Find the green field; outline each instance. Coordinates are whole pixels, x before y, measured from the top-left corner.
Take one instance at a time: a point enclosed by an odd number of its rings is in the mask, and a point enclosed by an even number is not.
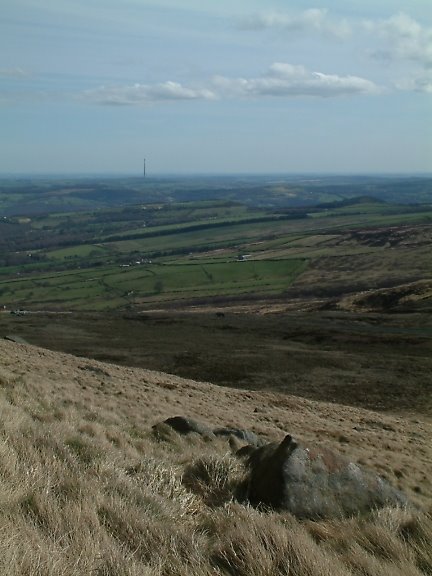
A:
[[[100,309],[147,308],[181,303],[208,302],[217,297],[225,299],[283,297],[295,283],[295,291],[310,294],[315,286],[323,293],[342,294],[350,290],[424,278],[424,270],[431,269],[430,240],[431,206],[392,204],[366,196],[352,199],[339,190],[322,189],[318,197],[327,200],[329,204],[288,208],[255,206],[232,199],[232,191],[219,189],[220,197],[210,199],[192,186],[189,200],[175,200],[176,193],[188,195],[185,187],[175,188],[170,196],[168,183],[158,182],[158,195],[147,195],[148,201],[133,205],[117,205],[119,191],[104,182],[88,187],[38,182],[28,189],[28,198],[39,192],[41,200],[60,202],[65,195],[75,202],[77,193],[87,204],[100,197],[115,204],[106,207],[68,212],[65,206],[41,214],[30,212],[0,218],[0,305],[11,309]],[[292,197],[294,187],[276,183],[271,189],[274,198]],[[16,185],[6,198],[25,196]],[[132,183],[131,196],[142,184]],[[265,197],[267,188],[263,185],[260,196]],[[258,187],[252,190],[258,196]]]
[[[218,296],[235,296],[249,294],[267,294],[279,293],[288,288],[293,281],[308,265],[304,259],[289,259],[266,261],[235,261],[207,263],[136,265],[60,273],[51,275],[9,280],[0,282],[0,297],[3,304],[13,308],[28,307],[66,307],[70,309],[92,309],[111,308],[135,302],[162,302],[195,299],[206,299]]]

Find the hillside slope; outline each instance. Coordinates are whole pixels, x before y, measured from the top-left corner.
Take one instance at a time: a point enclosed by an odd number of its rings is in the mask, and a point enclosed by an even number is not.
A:
[[[432,521],[420,511],[382,510],[367,518],[328,522],[299,522],[289,515],[255,510],[232,501],[232,488],[241,475],[238,461],[230,455],[227,441],[205,442],[197,438],[183,439],[173,433],[156,439],[151,426],[178,413],[215,425],[230,425],[250,429],[270,440],[282,438],[287,431],[307,444],[322,444],[346,454],[355,461],[374,469],[405,492],[423,511],[431,510],[432,423],[424,416],[406,418],[270,393],[234,390],[141,369],[125,368],[2,340],[0,344],[0,528],[1,532],[0,573],[15,575],[99,574],[104,575],[245,574],[347,575],[354,574],[411,575],[428,574],[432,571],[431,549]]]

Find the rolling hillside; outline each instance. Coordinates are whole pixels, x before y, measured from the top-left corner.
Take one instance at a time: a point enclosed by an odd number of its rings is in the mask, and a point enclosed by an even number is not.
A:
[[[2,340],[0,344],[0,404],[2,413],[0,439],[0,523],[1,537],[0,573],[14,575],[74,575],[83,574],[116,575],[201,575],[205,574],[276,575],[418,575],[431,573],[431,495],[432,451],[430,443],[432,423],[427,417],[392,415],[272,393],[230,389],[137,368],[126,368]],[[234,500],[232,490],[242,474],[238,460],[232,456],[226,440],[207,442],[197,437],[187,439],[166,431],[156,437],[151,426],[173,415],[186,415],[214,426],[225,425],[247,428],[270,440],[281,439],[287,431],[307,444],[325,445],[378,472],[405,492],[418,509],[406,510],[383,509],[365,517],[344,520],[300,522],[287,513],[253,509]]]

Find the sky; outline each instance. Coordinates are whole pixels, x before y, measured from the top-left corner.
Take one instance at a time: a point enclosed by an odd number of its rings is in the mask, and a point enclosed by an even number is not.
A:
[[[141,175],[145,157],[148,175],[182,174],[273,173],[432,173],[432,0],[331,0],[309,4],[301,0],[70,0],[1,0],[0,39],[0,174],[112,174]]]

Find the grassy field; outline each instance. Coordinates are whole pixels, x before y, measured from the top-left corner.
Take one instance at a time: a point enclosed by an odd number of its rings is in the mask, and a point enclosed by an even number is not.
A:
[[[64,212],[39,216],[6,218],[0,224],[0,243],[4,247],[0,260],[0,304],[9,308],[113,309],[120,307],[145,307],[221,297],[270,296],[286,294],[291,287],[307,292],[313,286],[322,291],[344,294],[354,288],[382,286],[385,281],[402,282],[419,279],[432,264],[432,257],[427,249],[432,213],[426,206],[401,207],[364,198],[350,203],[346,201],[321,207],[286,210],[263,210],[227,200],[210,200],[111,208],[92,212]]]
[[[0,297],[4,305],[17,308],[38,307],[78,309],[111,308],[121,304],[125,305],[133,301],[146,303],[209,298],[220,295],[233,296],[244,294],[262,295],[279,293],[286,289],[307,266],[307,262],[302,259],[289,259],[285,260],[275,260],[212,262],[202,263],[198,262],[163,264],[137,264],[133,266],[96,268],[88,270],[71,271],[25,278],[0,281]]]

